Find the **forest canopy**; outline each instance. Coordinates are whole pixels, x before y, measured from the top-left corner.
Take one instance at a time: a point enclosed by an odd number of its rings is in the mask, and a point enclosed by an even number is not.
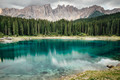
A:
[[[114,14],[101,16],[93,18],[81,19],[80,19],[73,21],[68,21],[63,19],[55,22],[51,22],[46,20],[42,20],[38,19],[40,20],[30,19],[26,19],[14,17],[4,16],[0,16],[0,33],[3,33],[5,35],[10,35],[8,36],[14,35],[21,36],[26,35],[30,36],[29,35],[33,36],[38,35],[57,35],[55,36],[60,35],[71,36],[72,34],[72,36],[76,35],[83,36],[81,35],[95,36],[99,36],[104,35],[111,36],[113,35],[120,36],[120,13],[116,13]]]

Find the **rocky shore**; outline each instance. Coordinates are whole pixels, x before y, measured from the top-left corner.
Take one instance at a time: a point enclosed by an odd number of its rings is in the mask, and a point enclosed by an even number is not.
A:
[[[9,43],[21,41],[28,40],[41,39],[71,39],[84,40],[99,40],[112,41],[116,41],[120,40],[120,37],[116,36],[110,36],[112,37],[106,36],[83,36],[85,37],[79,36],[21,36],[17,37],[8,37],[0,38],[0,42]]]
[[[120,63],[115,66],[109,65],[109,66],[113,66],[112,67],[108,67],[108,66],[107,64],[106,68],[107,67],[109,68],[107,70],[93,71],[86,71],[82,73],[77,74],[64,77],[63,77],[59,80],[120,80]]]

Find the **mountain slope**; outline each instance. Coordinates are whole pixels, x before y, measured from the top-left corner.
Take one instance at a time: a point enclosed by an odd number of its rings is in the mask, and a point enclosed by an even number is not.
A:
[[[87,18],[91,15],[94,16],[97,14],[92,14],[96,11],[99,11],[100,13],[107,14],[112,14],[118,12],[120,12],[120,8],[115,9],[111,10],[104,10],[104,8],[100,6],[95,5],[93,6],[88,7],[80,9],[77,8],[73,6],[67,5],[68,6],[62,5],[63,6],[59,5],[58,6],[58,7],[54,9],[51,8],[50,4],[45,4],[47,5],[40,6],[38,5],[28,6],[22,9],[9,8],[1,9],[0,10],[0,15],[15,17],[19,17],[29,19],[33,18],[36,19],[45,19],[51,21],[56,21],[62,19],[70,20],[74,20],[82,18]]]
[[[88,18],[91,18],[101,16],[105,14],[98,11],[96,11],[92,13]]]
[[[112,14],[107,14],[95,17],[89,18],[80,19],[74,20],[74,22],[78,22],[82,21],[86,22],[90,22],[94,21],[92,22],[96,21],[109,20],[116,19],[120,19],[120,12]]]

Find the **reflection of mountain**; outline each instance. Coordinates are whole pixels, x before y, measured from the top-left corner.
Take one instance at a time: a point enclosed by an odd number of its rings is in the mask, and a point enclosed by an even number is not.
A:
[[[105,56],[110,57],[108,56],[113,56],[113,55],[115,56],[120,54],[120,45],[119,47],[120,42],[119,41],[117,42],[101,41],[88,41],[72,40],[33,40],[29,41],[22,41],[17,43],[7,44],[0,44],[0,56],[1,60],[6,59],[13,59],[24,56],[31,55],[33,56],[38,55],[47,55],[51,52],[52,55],[54,53],[64,55],[73,53],[71,52],[74,51],[75,51],[79,53],[87,53],[92,57],[103,56],[103,57]],[[117,54],[114,54],[115,53]]]

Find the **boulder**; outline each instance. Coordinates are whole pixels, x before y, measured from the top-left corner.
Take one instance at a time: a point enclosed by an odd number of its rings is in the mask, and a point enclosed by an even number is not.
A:
[[[116,67],[120,67],[120,63],[116,65]]]
[[[114,67],[113,65],[108,65],[105,67],[108,67],[110,69]]]

